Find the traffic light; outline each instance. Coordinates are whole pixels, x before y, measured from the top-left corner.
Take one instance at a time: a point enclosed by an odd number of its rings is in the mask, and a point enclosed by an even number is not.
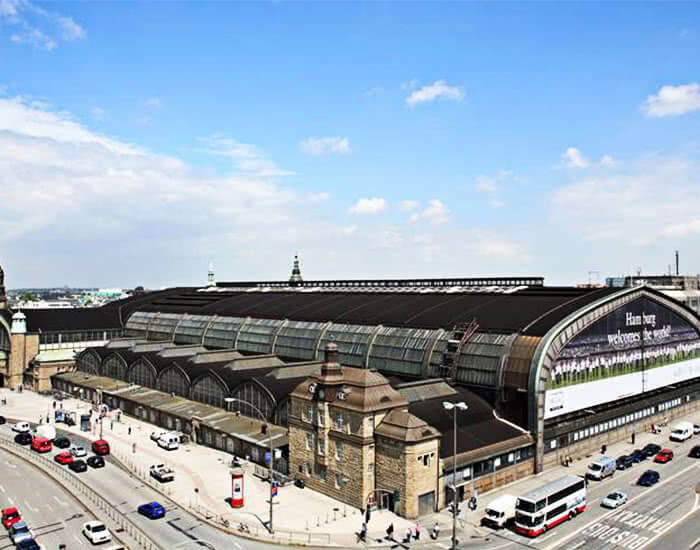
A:
[[[454,503],[450,503],[448,506],[448,509],[451,514],[454,514],[459,515],[459,514],[461,510],[459,506],[458,504],[456,508],[456,512],[453,510],[455,509],[455,505]]]

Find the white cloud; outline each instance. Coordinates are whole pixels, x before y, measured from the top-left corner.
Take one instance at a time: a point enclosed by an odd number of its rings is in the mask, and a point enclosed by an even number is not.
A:
[[[430,199],[426,208],[420,212],[412,214],[409,218],[411,222],[416,222],[421,220],[425,220],[432,224],[443,224],[449,222],[449,211],[442,201],[438,199]]]
[[[10,41],[16,44],[27,44],[39,49],[50,51],[54,50],[58,45],[59,39],[66,41],[74,41],[86,37],[86,31],[71,18],[45,9],[27,0],[0,0],[0,24],[5,24],[15,29],[10,34]]]
[[[669,237],[684,237],[695,234],[700,234],[700,217],[683,223],[673,223],[665,226],[662,231],[663,235]]]
[[[689,83],[691,84],[677,86],[669,85],[662,86],[657,94],[648,96],[641,110],[649,117],[659,117],[676,116],[685,114],[700,110],[700,84],[696,83]]]
[[[328,201],[331,197],[330,193],[326,192],[319,192],[317,193],[312,193],[307,196],[309,202],[314,203]]]
[[[345,154],[350,152],[349,138],[345,137],[308,137],[300,142],[300,147],[303,152],[313,155],[319,155],[328,153]]]
[[[92,116],[95,120],[103,120],[105,116],[105,110],[99,107],[95,106],[96,107],[92,107],[90,111]]]
[[[590,161],[580,152],[580,150],[574,147],[568,147],[561,157],[562,161],[562,165],[566,167],[571,168],[579,169],[586,168],[590,165]]]
[[[411,200],[404,200],[399,203],[399,207],[401,211],[410,211],[414,210],[420,206],[420,202],[419,201]]]
[[[422,103],[430,102],[442,98],[456,101],[460,101],[464,98],[464,93],[462,89],[458,87],[450,86],[443,80],[438,80],[432,84],[426,85],[419,89],[412,92],[406,99],[406,104],[413,106]]]
[[[156,97],[152,97],[147,99],[146,99],[144,103],[146,107],[153,109],[157,109],[161,107],[162,106],[162,102],[160,98]]]
[[[359,198],[356,203],[349,208],[348,212],[352,214],[377,214],[386,209],[387,205],[385,198]]]
[[[358,226],[354,224],[352,225],[346,226],[342,228],[343,233],[347,235],[351,235],[357,232]]]
[[[281,177],[294,175],[294,172],[281,169],[272,161],[267,158],[258,148],[253,145],[239,142],[231,138],[217,134],[198,139],[205,145],[204,151],[215,156],[221,156],[231,158],[235,163],[237,168],[242,172],[251,175],[266,178]]]
[[[607,167],[614,167],[618,165],[619,163],[615,158],[610,155],[606,154],[601,157],[599,165]]]
[[[496,186],[497,178],[483,175],[478,175],[475,179],[474,185],[476,190],[480,192],[485,192],[492,193],[496,191]]]
[[[489,205],[493,207],[494,208],[502,208],[505,206],[505,202],[502,201],[498,199],[493,199],[489,201]]]

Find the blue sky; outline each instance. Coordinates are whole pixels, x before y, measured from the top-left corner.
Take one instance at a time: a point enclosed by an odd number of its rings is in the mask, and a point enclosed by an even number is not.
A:
[[[588,281],[590,270],[604,277],[637,271],[663,273],[679,248],[684,272],[700,273],[700,180],[698,168],[700,140],[700,6],[693,3],[409,3],[39,2],[0,0],[0,214],[7,229],[0,234],[0,259],[10,286],[65,284],[108,286],[196,284],[204,280],[209,260],[222,281],[286,277],[295,251],[301,254],[303,272],[308,278],[503,275],[542,275],[553,285]]]

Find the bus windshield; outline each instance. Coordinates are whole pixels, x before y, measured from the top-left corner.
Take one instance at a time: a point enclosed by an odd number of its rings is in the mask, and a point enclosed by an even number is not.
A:
[[[528,500],[518,499],[516,504],[516,508],[523,511],[528,512],[534,512],[536,511],[535,504],[534,502],[526,501]]]

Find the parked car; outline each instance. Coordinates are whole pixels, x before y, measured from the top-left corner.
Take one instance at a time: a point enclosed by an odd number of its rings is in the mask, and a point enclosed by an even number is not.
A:
[[[172,481],[174,480],[174,471],[163,464],[157,464],[151,466],[149,470],[150,475],[162,483]]]
[[[14,439],[15,443],[22,445],[27,445],[31,444],[33,438],[32,437],[31,433],[27,432],[21,432],[16,435]]]
[[[653,485],[659,481],[661,475],[657,471],[653,470],[647,470],[642,474],[638,480],[637,485],[644,486],[648,487]]]
[[[693,424],[693,432],[695,435],[699,435],[700,433],[700,424]],[[1,421],[0,423],[2,423]]]
[[[92,450],[95,454],[100,455],[108,455],[110,452],[110,447],[107,441],[103,439],[99,439],[92,443]]]
[[[624,470],[632,466],[635,461],[631,455],[623,455],[618,457],[616,461],[618,470]]]
[[[654,462],[659,463],[665,463],[669,462],[673,459],[674,455],[672,449],[663,449],[655,456]]]
[[[160,438],[168,433],[167,431],[161,431],[157,430],[152,432],[151,431],[150,438],[152,441],[157,442]]]
[[[70,447],[70,452],[74,457],[78,458],[79,457],[83,457],[87,456],[87,452],[84,446],[74,445]]]
[[[87,463],[90,467],[95,468],[101,468],[105,466],[105,461],[103,457],[101,456],[95,455],[93,456],[92,456],[87,459]]]
[[[10,529],[13,524],[18,522],[22,520],[20,513],[16,507],[11,507],[2,510],[2,521],[3,525],[6,529]]]
[[[30,432],[31,430],[30,424],[28,422],[20,421],[22,422],[18,422],[13,425],[12,430],[13,431],[20,433]]]
[[[634,463],[638,463],[644,460],[646,460],[647,456],[639,449],[635,449],[629,456],[631,457]]]
[[[70,440],[66,437],[61,436],[56,438],[53,443],[55,447],[63,449],[68,448],[72,445],[71,444]]]
[[[52,450],[52,445],[50,440],[46,438],[42,437],[35,437],[32,439],[31,446],[32,450],[40,453],[49,452]]]
[[[84,523],[83,526],[82,531],[85,537],[93,544],[98,544],[111,541],[112,537],[110,532],[102,522],[94,520]]]
[[[615,491],[607,495],[601,502],[601,506],[608,508],[616,508],[623,505],[627,503],[628,498],[626,494],[620,491]]]
[[[19,542],[16,546],[16,550],[42,550],[41,546],[37,543],[35,539],[31,538],[29,539],[25,539]]]
[[[613,476],[617,468],[616,461],[610,457],[606,456],[598,456],[588,467],[586,474],[587,479],[601,480],[609,476]]]
[[[700,458],[700,446],[694,446],[690,451],[688,456],[692,458]]]
[[[69,451],[64,451],[59,453],[54,456],[54,460],[58,463],[63,465],[70,464],[74,461],[74,457]]]
[[[669,437],[670,440],[680,442],[688,440],[692,437],[694,428],[692,423],[688,422],[680,422],[673,427]]]
[[[87,465],[85,461],[81,459],[76,459],[78,460],[75,460],[69,464],[69,469],[77,473],[79,472],[83,472],[87,470]]]
[[[23,540],[30,539],[34,538],[27,524],[24,520],[20,520],[12,525],[9,530],[9,536],[13,544],[17,545]]]
[[[7,421],[5,417],[0,415],[0,425],[5,424]]]
[[[648,443],[642,450],[642,451],[645,455],[647,457],[655,456],[661,450],[661,446],[658,445],[653,443]]]
[[[137,509],[138,513],[150,518],[151,519],[157,519],[165,516],[165,509],[160,503],[156,502],[151,502],[144,504],[140,505]]]

